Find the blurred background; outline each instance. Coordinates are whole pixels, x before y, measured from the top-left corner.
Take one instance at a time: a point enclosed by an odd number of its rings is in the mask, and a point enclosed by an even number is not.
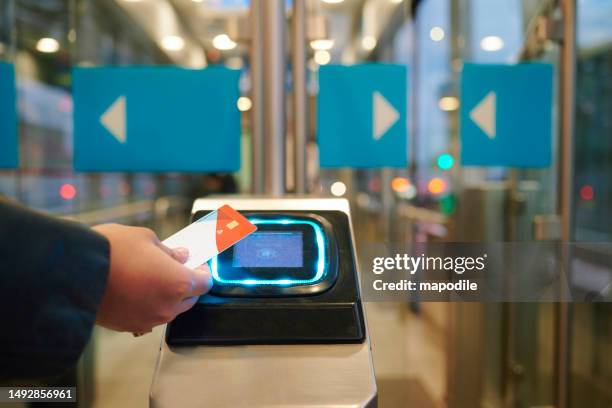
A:
[[[558,209],[565,190],[572,198],[571,239],[578,242],[612,241],[612,0],[576,0],[575,8],[575,57],[567,61],[560,50],[568,33],[560,22],[561,2],[545,0],[307,0],[306,4],[306,113],[306,190],[309,194],[345,197],[351,202],[358,246],[366,242],[453,241],[523,241],[560,239]],[[0,171],[0,193],[31,207],[91,224],[111,221],[151,227],[163,238],[186,224],[193,199],[211,194],[249,193],[253,190],[251,41],[248,0],[0,0],[0,58],[15,65],[17,97],[20,165],[16,170]],[[406,298],[406,302],[366,304],[382,407],[612,407],[612,309],[609,303],[425,303]],[[234,174],[110,173],[78,173],[73,170],[71,71],[73,66],[177,65],[196,69],[220,65],[240,70],[240,97],[235,103],[241,114],[241,169]],[[553,164],[544,169],[462,168],[459,163],[459,77],[466,62],[508,64],[530,61],[551,63],[554,67]],[[317,116],[318,71],[322,65],[385,61],[408,66],[408,98],[409,166],[399,169],[318,168]],[[96,329],[90,346],[77,369],[68,376],[78,383],[81,407],[148,406],[148,393],[162,330],[140,338]],[[572,284],[585,293],[612,279],[611,265],[598,263],[598,254],[587,252],[573,270]],[[561,175],[559,140],[569,111],[575,124],[574,177],[568,186]],[[295,192],[293,112],[288,105],[286,191]],[[569,110],[560,105],[559,75],[571,67],[576,77]],[[291,21],[293,1],[286,2],[287,21]],[[203,129],[215,127],[215,123],[201,123]]]

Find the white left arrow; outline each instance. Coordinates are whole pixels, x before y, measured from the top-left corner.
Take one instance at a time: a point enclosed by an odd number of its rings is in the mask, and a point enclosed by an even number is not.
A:
[[[104,113],[100,118],[101,123],[115,138],[119,143],[125,143],[127,139],[126,130],[126,98],[122,95],[115,100]]]
[[[398,120],[400,116],[398,111],[387,101],[381,93],[375,91],[373,94],[373,133],[372,135],[374,140],[379,140]]]
[[[492,91],[487,94],[469,114],[471,120],[476,123],[489,139],[493,140],[496,136],[496,93]]]

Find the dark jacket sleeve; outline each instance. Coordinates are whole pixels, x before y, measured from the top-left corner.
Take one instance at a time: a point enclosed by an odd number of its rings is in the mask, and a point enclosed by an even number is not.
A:
[[[95,321],[96,313],[106,286],[110,256],[109,242],[102,236],[81,224],[61,220],[32,211],[0,198],[0,378],[8,379],[27,378],[42,378],[58,375],[75,364],[88,341]]]

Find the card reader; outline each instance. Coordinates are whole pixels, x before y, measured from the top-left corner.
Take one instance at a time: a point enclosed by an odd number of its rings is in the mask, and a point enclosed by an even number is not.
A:
[[[240,212],[257,227],[257,231],[212,259],[209,263],[214,282],[212,291],[201,298],[194,308],[176,318],[167,328],[167,342],[172,345],[197,344],[285,344],[363,342],[365,332],[354,255],[352,250],[348,216],[340,211],[253,211]],[[194,214],[194,220],[206,215],[209,211],[199,211]]]

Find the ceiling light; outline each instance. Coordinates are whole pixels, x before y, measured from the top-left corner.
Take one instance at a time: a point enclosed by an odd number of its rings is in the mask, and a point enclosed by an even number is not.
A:
[[[59,43],[56,39],[52,38],[42,38],[40,39],[39,39],[36,45],[36,49],[40,52],[47,53],[54,53],[58,51],[60,46],[59,47]]]
[[[179,51],[183,49],[185,44],[184,40],[182,37],[174,35],[169,35],[162,38],[161,43],[162,48],[168,51]]]
[[[403,0],[390,0],[391,3],[397,4],[402,3]]]
[[[330,4],[336,4],[341,3],[345,0],[321,0],[325,3]]]
[[[214,37],[212,42],[214,47],[219,50],[230,50],[235,48],[237,44],[226,34],[220,34]]]
[[[310,43],[311,47],[315,50],[330,50],[334,45],[334,40],[330,39],[319,39],[317,40],[312,40]]]
[[[504,46],[504,42],[503,39],[497,36],[487,36],[482,38],[480,42],[480,46],[482,50],[489,52],[493,52],[501,50]]]
[[[252,108],[252,103],[251,99],[245,96],[242,96],[238,98],[237,102],[237,106],[239,110],[239,111],[244,112],[248,111]]]
[[[446,96],[441,98],[438,102],[438,105],[441,110],[446,112],[455,111],[459,108],[459,101],[457,97],[453,96]]]
[[[430,36],[431,40],[438,42],[444,39],[445,35],[445,34],[444,30],[440,27],[438,26],[434,26],[430,31]]]
[[[329,63],[331,60],[331,55],[328,51],[324,50],[316,50],[314,54],[314,60],[317,64],[321,65],[325,65]]]
[[[366,50],[370,51],[374,49],[377,45],[377,41],[375,37],[371,35],[367,35],[362,38],[361,43],[362,47]]]

